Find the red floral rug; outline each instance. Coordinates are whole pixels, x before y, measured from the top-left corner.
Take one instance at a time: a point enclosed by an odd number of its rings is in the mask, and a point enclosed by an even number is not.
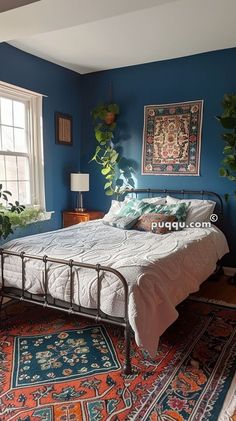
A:
[[[236,367],[236,310],[212,304],[188,300],[179,306],[180,317],[167,331],[161,339],[157,357],[152,359],[132,341],[132,361],[135,372],[130,376],[124,376],[121,369],[124,358],[124,346],[122,329],[98,324],[80,318],[68,316],[61,313],[28,306],[14,305],[7,309],[7,319],[1,323],[0,352],[0,421],[6,421],[86,421],[148,420],[155,421],[217,420],[231,385]]]

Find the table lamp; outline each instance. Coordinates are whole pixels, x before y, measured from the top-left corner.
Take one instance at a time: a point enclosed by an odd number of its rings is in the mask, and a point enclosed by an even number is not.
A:
[[[70,176],[70,183],[71,191],[77,192],[76,206],[75,211],[81,212],[85,212],[86,210],[83,206],[83,199],[82,192],[89,191],[89,174],[77,173],[71,173]]]

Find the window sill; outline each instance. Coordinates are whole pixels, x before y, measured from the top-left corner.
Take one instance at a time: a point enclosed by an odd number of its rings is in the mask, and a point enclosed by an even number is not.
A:
[[[24,223],[26,224],[23,225],[26,225],[33,224],[38,222],[47,221],[51,219],[53,214],[56,212],[54,211],[43,211],[39,213],[36,218],[34,218]],[[15,225],[15,227],[19,227],[22,225],[18,224],[20,225]]]
[[[40,212],[36,215],[35,216],[25,220],[26,219],[21,219],[21,214],[17,215],[18,220],[16,221],[12,221],[12,227],[14,231],[15,229],[25,227],[31,224],[34,224],[40,222],[49,221],[52,217],[52,215],[56,212],[54,211],[43,211],[41,212]]]
[[[36,220],[31,222],[44,221],[50,220],[52,216],[55,212],[56,211],[43,211],[43,212],[39,214],[37,219],[34,219]]]

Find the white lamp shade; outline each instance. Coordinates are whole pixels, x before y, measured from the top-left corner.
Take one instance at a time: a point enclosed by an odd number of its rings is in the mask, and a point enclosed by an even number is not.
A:
[[[89,174],[75,173],[71,173],[70,177],[70,181],[71,191],[80,192],[85,191],[89,191]]]

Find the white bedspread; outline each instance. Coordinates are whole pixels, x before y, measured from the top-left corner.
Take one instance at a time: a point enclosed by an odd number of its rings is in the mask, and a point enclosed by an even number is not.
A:
[[[175,307],[191,293],[198,290],[199,286],[214,270],[218,259],[228,252],[228,245],[222,232],[215,227],[207,228],[191,228],[162,235],[141,232],[134,230],[122,230],[104,225],[101,220],[97,220],[80,224],[64,229],[13,240],[7,243],[4,248],[20,252],[24,251],[29,254],[68,259],[95,264],[99,263],[119,270],[127,280],[129,287],[129,318],[130,324],[134,331],[136,343],[149,351],[150,355],[154,356],[158,346],[159,337],[178,316]],[[124,298],[122,284],[113,274],[105,273],[104,278],[101,299],[101,308],[105,313],[123,317],[124,306]],[[96,272],[88,269],[76,269],[74,280],[74,302],[85,307],[96,308]],[[51,295],[55,298],[69,301],[69,286],[68,267],[57,265],[50,265],[48,276],[48,288]],[[26,288],[30,293],[43,294],[44,286],[42,271],[43,263],[39,261],[26,261]],[[5,285],[21,288],[21,262],[19,257],[6,256],[4,267]]]

